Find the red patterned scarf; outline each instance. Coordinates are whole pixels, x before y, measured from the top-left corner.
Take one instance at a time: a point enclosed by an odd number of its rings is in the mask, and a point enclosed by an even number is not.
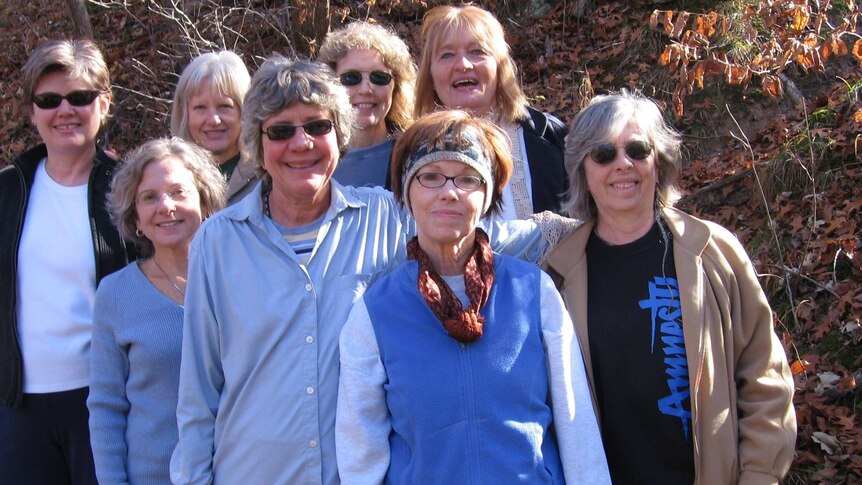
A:
[[[477,227],[474,247],[467,261],[464,274],[466,290],[470,303],[467,309],[463,309],[460,300],[433,267],[427,254],[419,245],[417,236],[407,244],[407,254],[409,259],[415,259],[419,264],[418,289],[426,301],[451,337],[461,342],[469,343],[477,340],[482,336],[485,320],[479,312],[488,300],[494,281],[494,259],[487,234],[481,229]]]

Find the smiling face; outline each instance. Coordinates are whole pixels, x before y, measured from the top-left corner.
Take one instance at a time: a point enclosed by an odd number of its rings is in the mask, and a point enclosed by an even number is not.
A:
[[[272,178],[272,203],[284,203],[296,207],[310,208],[323,212],[329,204],[330,180],[340,156],[335,128],[325,135],[313,136],[307,134],[303,129],[299,128],[290,139],[278,141],[269,139],[266,134],[262,134],[263,156],[263,167]],[[319,107],[296,101],[280,112],[266,120],[261,126],[264,131],[272,126],[282,124],[299,126],[315,120],[331,119],[330,114]]]
[[[420,246],[428,253],[436,252],[434,248],[444,249],[459,246],[471,246],[484,204],[485,192],[482,187],[472,191],[465,191],[457,188],[450,179],[441,188],[426,188],[414,177],[409,185],[408,194],[411,212],[416,222]],[[454,161],[437,161],[420,168],[416,176],[429,172],[435,172],[450,177],[465,175],[480,176],[476,170],[462,162]]]
[[[431,75],[435,92],[444,106],[448,108],[459,108],[467,110],[476,115],[484,115],[496,106],[497,73],[497,62],[492,53],[483,47],[467,28],[459,28],[451,31],[443,37],[443,41],[436,49],[433,55],[431,65]]]
[[[163,159],[150,162],[144,169],[136,191],[135,207],[137,228],[152,242],[155,255],[162,251],[187,251],[192,238],[202,222],[202,211],[200,199],[193,175],[180,160],[174,157],[168,157]]]
[[[65,98],[57,108],[43,110],[31,102],[31,120],[50,151],[69,151],[92,150],[102,121],[109,109],[110,99],[107,94],[102,94],[87,106],[72,106]],[[34,91],[34,96],[47,93],[65,95],[73,91],[95,89],[81,78],[69,78],[66,72],[51,72],[41,77]]]
[[[187,103],[188,123],[189,131],[195,143],[211,152],[218,162],[226,161],[239,153],[238,142],[240,134],[240,122],[241,112],[239,107],[232,98],[222,93],[212,84],[207,83],[201,86],[195,94],[189,98]]]
[[[356,71],[362,73],[362,80],[358,85],[346,87],[352,105],[357,115],[357,126],[360,131],[369,130],[381,132],[385,137],[386,129],[385,120],[392,104],[392,99],[395,83],[394,78],[388,85],[382,86],[376,85],[370,82],[368,73],[372,71],[379,71],[391,73],[390,69],[384,64],[382,56],[376,51],[372,49],[353,49],[337,61],[336,72],[337,76],[350,71]]]
[[[617,147],[616,158],[608,164],[602,165],[595,162],[588,153],[584,162],[587,187],[597,206],[599,231],[601,232],[602,226],[612,224],[621,229],[628,231],[637,230],[644,226],[648,229],[652,225],[655,200],[657,175],[654,150],[645,160],[632,160],[627,156],[623,147],[626,143],[637,140],[649,141],[645,134],[633,119],[616,139],[608,141]]]

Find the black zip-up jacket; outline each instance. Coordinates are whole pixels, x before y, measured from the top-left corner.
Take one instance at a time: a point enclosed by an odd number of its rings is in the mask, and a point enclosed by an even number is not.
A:
[[[568,132],[567,126],[560,120],[552,115],[527,107],[528,116],[519,123],[523,129],[527,164],[530,171],[532,195],[533,211],[537,213],[547,210],[559,213],[569,187],[569,179],[564,164],[565,137]]]
[[[45,145],[39,145],[18,157],[8,166],[0,170],[0,403],[8,407],[19,407],[22,401],[23,363],[19,344],[16,314],[17,298],[17,266],[18,250],[31,190],[39,162],[48,155]],[[97,284],[105,276],[123,267],[134,258],[133,246],[124,242],[110,219],[106,206],[106,197],[117,162],[99,148],[94,159],[94,164],[88,183],[88,209],[94,247],[96,278]],[[63,240],[55,240],[55,244],[63,244]]]

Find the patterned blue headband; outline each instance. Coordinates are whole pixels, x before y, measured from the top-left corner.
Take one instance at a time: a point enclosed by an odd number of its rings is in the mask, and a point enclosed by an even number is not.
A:
[[[479,139],[478,129],[468,126],[461,130],[460,134],[447,133],[442,142],[437,144],[423,143],[409,156],[402,176],[403,202],[410,210],[409,199],[409,186],[419,169],[431,163],[439,161],[455,161],[463,163],[476,170],[485,182],[485,196],[482,214],[486,214],[490,208],[494,185],[493,171],[490,159],[483,149]]]

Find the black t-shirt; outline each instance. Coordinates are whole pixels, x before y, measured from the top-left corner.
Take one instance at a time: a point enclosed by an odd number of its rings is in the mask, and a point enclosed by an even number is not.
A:
[[[617,484],[692,484],[694,477],[691,408],[689,396],[689,374],[682,330],[683,325],[673,255],[671,235],[664,226],[656,223],[647,235],[629,244],[613,246],[604,242],[593,232],[586,247],[588,267],[588,321],[589,345],[604,444],[613,482]],[[666,243],[661,229],[667,234]]]

